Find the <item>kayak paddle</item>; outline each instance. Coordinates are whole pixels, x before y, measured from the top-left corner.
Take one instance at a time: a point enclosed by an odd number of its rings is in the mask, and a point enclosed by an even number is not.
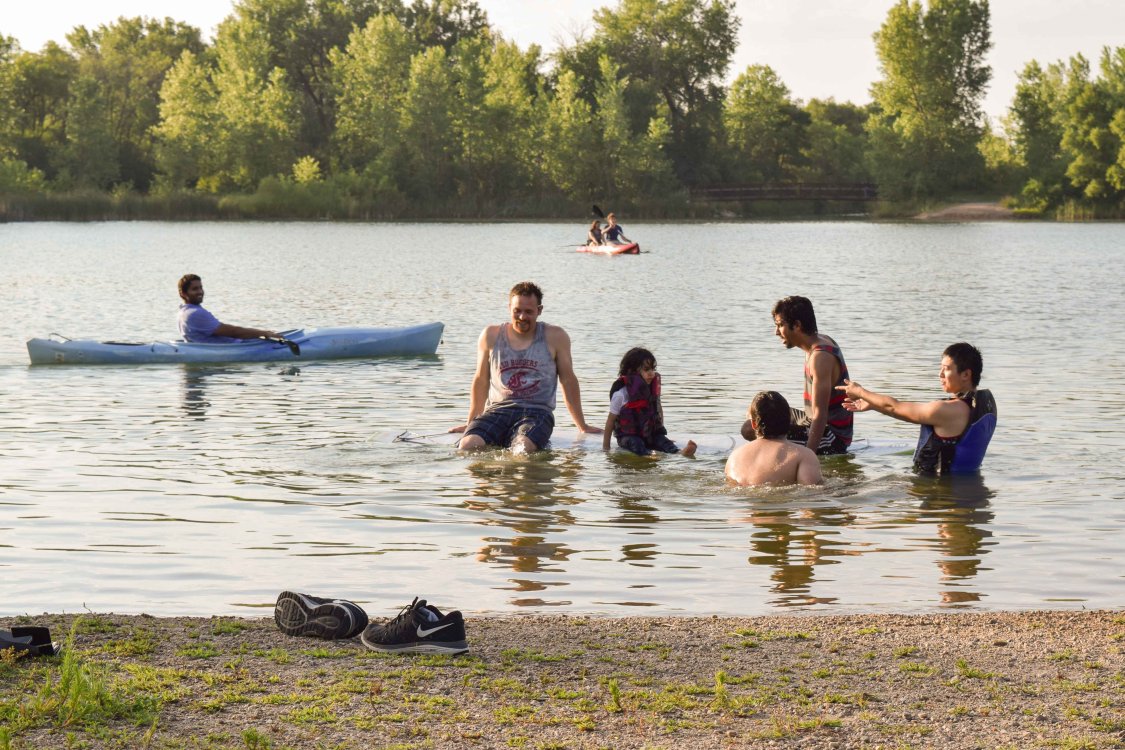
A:
[[[261,339],[288,346],[291,352],[296,356],[300,356],[300,348],[297,343],[282,337],[272,337],[262,336]]]

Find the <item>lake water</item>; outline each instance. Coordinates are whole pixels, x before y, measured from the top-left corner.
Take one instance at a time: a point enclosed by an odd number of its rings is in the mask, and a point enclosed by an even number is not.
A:
[[[820,223],[625,224],[646,251],[638,257],[590,257],[563,246],[585,233],[581,224],[0,224],[0,322],[0,614],[94,610],[165,615],[266,614],[282,588],[356,599],[374,615],[388,614],[419,593],[442,607],[492,613],[695,614],[820,613],[1119,607],[1123,602],[1125,495],[1125,225]],[[461,456],[444,447],[393,444],[386,437],[400,430],[440,431],[464,419],[480,329],[505,319],[508,287],[527,278],[545,288],[543,319],[569,330],[589,422],[603,424],[617,361],[634,344],[654,350],[663,376],[666,419],[674,435],[737,433],[749,398],[765,387],[800,401],[802,356],[774,338],[769,308],[781,295],[804,294],[814,301],[821,330],[839,340],[856,380],[906,399],[937,399],[939,354],[948,343],[968,339],[985,353],[984,383],[998,397],[1000,424],[980,477],[954,483],[912,477],[909,455],[865,454],[826,460],[827,486],[811,490],[727,488],[721,454],[641,459],[589,450]],[[229,366],[29,367],[23,341],[50,333],[121,340],[167,339],[175,334],[176,279],[187,271],[204,277],[208,307],[224,321],[254,326],[447,324],[437,357]],[[914,441],[917,428],[874,414],[861,414],[855,434],[881,441]],[[559,430],[573,429],[560,402]]]

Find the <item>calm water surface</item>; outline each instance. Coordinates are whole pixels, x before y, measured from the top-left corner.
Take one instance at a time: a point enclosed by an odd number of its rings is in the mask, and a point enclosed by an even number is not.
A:
[[[381,616],[421,594],[439,605],[475,612],[546,611],[605,614],[735,614],[1106,607],[1123,605],[1125,454],[1125,225],[996,224],[924,226],[861,223],[625,224],[647,252],[637,257],[593,258],[561,247],[584,233],[581,223],[484,225],[184,224],[141,223],[0,225],[0,265],[5,271],[0,348],[0,615],[83,610],[201,615],[264,612],[283,588],[354,598]],[[814,299],[821,329],[839,339],[856,380],[906,399],[936,399],[939,352],[955,340],[970,340],[985,352],[984,382],[999,399],[1000,425],[981,476],[954,484],[912,477],[907,456],[869,453],[825,461],[828,485],[814,490],[731,489],[722,482],[722,453],[647,460],[589,450],[460,456],[443,447],[391,444],[390,433],[441,431],[465,417],[478,332],[506,315],[506,289],[528,277],[546,289],[544,319],[568,328],[590,423],[603,423],[618,359],[633,344],[653,349],[664,377],[666,418],[674,435],[736,434],[749,398],[766,386],[800,401],[802,356],[774,339],[769,309],[779,296],[798,293]],[[435,358],[228,366],[28,367],[24,340],[48,334],[128,340],[168,338],[174,333],[177,277],[190,270],[204,277],[208,307],[227,322],[281,329],[305,325],[397,325],[442,320],[447,332]],[[857,435],[885,441],[913,441],[917,429],[875,414],[857,416]],[[560,403],[559,429],[571,429]]]

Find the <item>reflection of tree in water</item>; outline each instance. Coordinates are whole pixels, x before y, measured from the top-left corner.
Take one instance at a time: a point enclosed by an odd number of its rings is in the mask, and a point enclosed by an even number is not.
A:
[[[574,552],[563,543],[549,540],[549,535],[562,532],[577,521],[566,506],[581,502],[573,494],[573,483],[580,469],[577,455],[559,452],[540,452],[527,456],[514,456],[506,453],[499,459],[474,461],[468,469],[478,483],[464,505],[485,515],[482,525],[506,527],[515,533],[507,537],[487,535],[475,558],[482,562],[507,566],[520,573],[560,572],[560,565]],[[565,585],[564,583],[522,579],[512,579],[516,591],[543,591],[550,585]],[[538,605],[567,602],[547,602],[535,600],[517,600],[512,603]]]
[[[993,492],[988,489],[979,474],[938,477],[914,477],[909,493],[921,501],[915,521],[935,524],[935,542],[943,556],[936,562],[942,574],[941,580],[948,588],[941,592],[941,602],[955,604],[979,601],[982,594],[965,589],[965,582],[975,577],[980,569],[981,559],[991,544],[992,532],[985,528],[994,519],[994,513],[988,509]]]
[[[771,578],[775,583],[770,590],[781,595],[771,603],[783,606],[791,606],[835,602],[837,597],[814,597],[809,595],[811,585],[815,580],[814,569],[817,565],[837,563],[832,556],[848,554],[840,543],[832,541],[839,532],[827,531],[821,527],[848,526],[856,517],[840,508],[790,507],[772,507],[761,505],[754,508],[747,518],[758,529],[751,534],[750,545],[754,553],[747,560],[752,565],[766,565],[772,567]]]

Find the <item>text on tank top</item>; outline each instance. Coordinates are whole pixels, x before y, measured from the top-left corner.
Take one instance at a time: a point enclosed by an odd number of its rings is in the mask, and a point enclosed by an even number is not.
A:
[[[805,383],[803,396],[806,414],[811,406],[811,393],[813,385],[813,378],[809,363],[812,354],[819,351],[826,351],[836,358],[840,367],[840,376],[834,384],[828,401],[827,428],[847,444],[851,443],[853,433],[854,415],[842,406],[846,397],[843,391],[836,390],[835,386],[843,386],[846,379],[850,379],[847,367],[840,348],[830,337],[824,336],[830,343],[816,343],[806,358],[804,369]]]
[[[556,405],[557,375],[557,366],[547,344],[545,335],[546,323],[537,322],[535,336],[531,344],[525,349],[519,350],[513,349],[508,338],[510,324],[506,323],[501,326],[490,355],[490,375],[489,394],[486,408],[507,404],[540,408],[553,411]]]

